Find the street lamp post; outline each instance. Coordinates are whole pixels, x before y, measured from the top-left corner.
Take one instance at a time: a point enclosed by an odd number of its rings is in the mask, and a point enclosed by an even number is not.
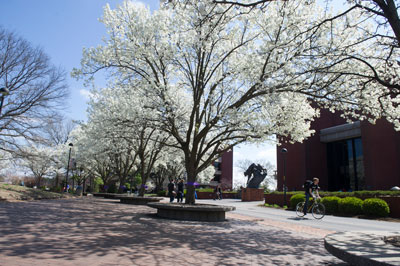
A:
[[[71,152],[73,145],[71,142],[69,145],[70,146],[68,159],[67,166],[67,170],[65,180],[65,192],[66,192],[69,190],[67,189],[68,183],[69,168],[70,160]]]
[[[9,94],[9,90],[7,88],[3,87],[4,88],[0,88],[1,99],[0,102],[0,115],[2,110],[4,99],[4,97]]]
[[[286,153],[289,151],[285,148],[283,148],[282,147],[281,152],[283,156],[283,184],[284,200],[284,206],[287,206],[286,193],[286,189],[287,191],[286,186]]]

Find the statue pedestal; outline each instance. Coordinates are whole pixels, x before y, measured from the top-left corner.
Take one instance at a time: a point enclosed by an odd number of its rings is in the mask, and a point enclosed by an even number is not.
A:
[[[250,188],[243,188],[242,191],[242,201],[264,201],[264,189]]]

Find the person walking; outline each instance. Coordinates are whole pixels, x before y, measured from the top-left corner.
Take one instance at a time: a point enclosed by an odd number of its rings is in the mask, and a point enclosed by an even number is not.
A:
[[[214,199],[215,201],[217,199],[222,200],[222,191],[220,186],[219,184],[215,187],[214,192]]]
[[[168,185],[168,195],[170,198],[170,202],[173,202],[175,197],[174,193],[175,194],[176,194],[174,190],[175,190],[175,185],[172,178],[171,180],[170,178],[170,181]]]
[[[177,202],[181,202],[181,203],[183,202],[184,190],[184,180],[182,179],[180,179],[177,186],[178,187],[177,198]]]
[[[319,193],[318,192],[320,188],[318,185],[319,183],[319,179],[315,177],[314,176],[313,181],[307,180],[306,181],[303,186],[304,186],[305,192],[305,202],[303,210],[304,215],[308,214],[307,213],[308,206],[309,200],[311,196],[316,200],[317,198],[320,199]]]

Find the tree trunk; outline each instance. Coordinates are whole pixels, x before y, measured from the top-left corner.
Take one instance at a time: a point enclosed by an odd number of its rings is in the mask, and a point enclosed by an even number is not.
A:
[[[36,185],[39,190],[41,183],[41,181],[42,177],[40,176],[38,176],[37,179]]]
[[[142,181],[142,183],[139,191],[139,196],[144,197],[145,189],[145,183],[144,185]]]
[[[142,160],[141,169],[141,186],[139,192],[139,196],[143,197],[145,192],[145,186],[147,179],[147,177],[145,175],[144,161],[145,160]]]
[[[57,172],[54,180],[54,186],[56,189],[59,185],[59,176]]]
[[[195,204],[195,186],[194,184],[196,180],[196,176],[195,172],[193,168],[189,169],[187,169],[187,191],[186,195],[185,204]]]
[[[120,194],[124,192],[123,185],[124,187],[124,180],[123,179],[119,177],[119,182],[120,180],[119,184],[118,193]]]
[[[185,204],[195,204],[195,189],[194,182],[188,181],[187,187],[187,191],[185,200]]]
[[[185,159],[185,166],[187,174],[187,191],[185,200],[185,204],[195,204],[195,188],[194,184],[196,180],[197,175],[196,172],[196,167],[195,160],[193,160],[193,156],[191,159],[188,155]]]

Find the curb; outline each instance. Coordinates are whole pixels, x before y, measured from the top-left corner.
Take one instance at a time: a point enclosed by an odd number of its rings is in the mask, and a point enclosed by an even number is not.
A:
[[[342,260],[352,265],[374,266],[389,265],[400,265],[400,248],[385,243],[382,238],[384,236],[400,234],[400,232],[344,232],[327,235],[324,240],[324,245],[327,251]]]

